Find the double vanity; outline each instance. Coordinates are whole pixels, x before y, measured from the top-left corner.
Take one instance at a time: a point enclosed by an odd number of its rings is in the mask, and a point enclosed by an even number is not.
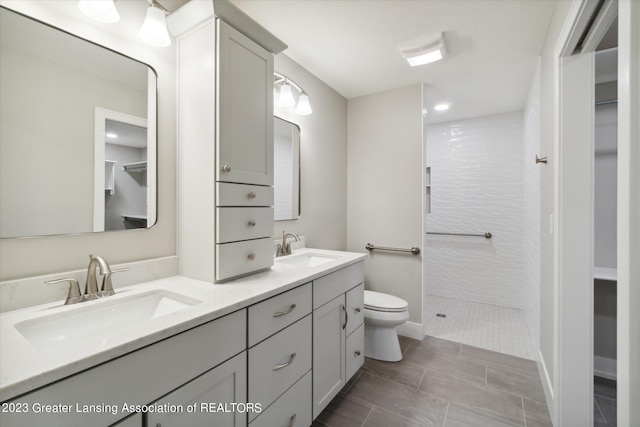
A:
[[[68,300],[33,306],[0,314],[0,426],[204,426],[309,426],[364,362],[364,254],[312,249],[294,250],[292,254],[274,258],[274,118],[273,114],[274,56],[287,46],[225,0],[189,2],[166,18],[176,41],[177,161],[178,177],[177,262],[180,275],[115,289],[113,296],[107,283],[99,290],[94,279],[84,297],[80,293],[75,272]],[[144,94],[138,115],[147,114],[149,142],[148,182],[156,182],[155,149],[156,86],[172,87],[171,74],[156,74],[144,68]],[[97,181],[93,209],[93,226],[67,232],[103,231],[105,205],[115,193],[104,185],[106,159],[92,154],[105,151],[103,137],[90,147],[96,170],[81,179],[74,174],[74,182]],[[156,187],[147,185],[148,227],[154,223]],[[18,230],[4,237],[66,233],[58,229],[25,233]],[[93,248],[108,239],[102,236],[84,240]],[[30,210],[50,216],[51,207],[35,206]],[[143,241],[153,231],[134,230]],[[90,113],[105,100],[90,100]],[[278,253],[288,253],[285,236]],[[104,125],[88,134],[104,135]],[[101,266],[102,274],[117,272]]]
[[[3,426],[71,425],[86,426],[183,426],[188,425],[249,426],[309,426],[362,364],[364,359],[363,293],[364,289],[363,254],[301,248],[291,255],[278,258],[269,271],[217,285],[177,276],[118,289],[113,296],[71,305],[58,302],[5,313],[0,316],[0,333],[2,337],[0,377],[1,422]]]

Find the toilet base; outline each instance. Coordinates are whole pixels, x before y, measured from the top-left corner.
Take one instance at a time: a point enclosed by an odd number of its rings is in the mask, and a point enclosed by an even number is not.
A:
[[[382,361],[395,362],[402,360],[402,353],[400,347],[399,341],[395,327],[381,327],[368,324],[365,323],[365,357]]]

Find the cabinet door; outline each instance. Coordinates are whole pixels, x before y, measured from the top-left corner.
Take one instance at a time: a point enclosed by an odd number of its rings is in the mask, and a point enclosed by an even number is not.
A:
[[[217,181],[273,186],[273,55],[229,25],[218,19],[217,23],[218,33],[217,78],[218,97],[217,122]]]
[[[345,356],[345,296],[343,294],[313,311],[313,414],[314,420],[326,406],[338,393],[346,383]]]
[[[243,409],[234,411],[231,403],[246,403],[247,393],[246,382],[247,357],[245,351],[172,392],[157,402],[156,405],[167,405],[170,409],[168,413],[149,412],[147,416],[147,427],[202,427],[206,426],[225,427],[233,427],[246,426],[247,421],[246,406],[240,405]],[[195,411],[189,411],[190,405],[195,405]],[[226,407],[220,406],[226,403]]]

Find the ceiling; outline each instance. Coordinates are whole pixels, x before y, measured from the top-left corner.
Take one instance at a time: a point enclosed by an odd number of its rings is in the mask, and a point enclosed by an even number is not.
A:
[[[422,82],[428,84],[427,101],[429,122],[436,122],[523,110],[531,83],[537,58],[540,54],[557,0],[230,0],[238,7],[289,46],[284,53],[345,97],[350,99]],[[414,38],[435,35],[444,32],[448,55],[444,60],[420,67],[410,68],[400,54],[398,45]],[[451,109],[443,114],[432,111],[433,104],[451,102]]]

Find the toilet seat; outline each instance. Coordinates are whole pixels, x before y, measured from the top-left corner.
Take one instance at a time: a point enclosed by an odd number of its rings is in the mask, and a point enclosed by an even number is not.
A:
[[[404,300],[398,297],[383,293],[366,290],[364,292],[364,307],[369,310],[383,312],[401,312],[406,311],[408,307],[408,303]]]

